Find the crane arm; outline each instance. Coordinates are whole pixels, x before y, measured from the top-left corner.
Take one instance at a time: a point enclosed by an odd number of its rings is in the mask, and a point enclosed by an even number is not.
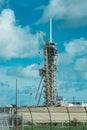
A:
[[[39,32],[39,37],[44,47],[45,42],[43,38],[43,36],[41,32]]]
[[[43,79],[43,77],[42,77],[39,84],[35,97],[35,99],[37,99],[38,93]]]

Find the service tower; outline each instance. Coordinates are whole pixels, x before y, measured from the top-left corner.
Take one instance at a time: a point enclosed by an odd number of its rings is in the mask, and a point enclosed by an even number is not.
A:
[[[44,98],[44,102],[45,100],[44,104],[47,106],[51,106],[55,105],[57,100],[58,94],[58,84],[57,79],[58,81],[58,75],[57,77],[58,73],[58,62],[57,64],[58,60],[58,56],[57,45],[53,42],[52,37],[52,19],[50,19],[50,38],[49,42],[45,42],[44,45],[44,65],[43,69],[40,69],[40,76],[44,79],[43,81],[44,95],[45,95]]]

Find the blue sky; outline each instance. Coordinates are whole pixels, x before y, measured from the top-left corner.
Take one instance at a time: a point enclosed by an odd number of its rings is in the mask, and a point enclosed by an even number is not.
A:
[[[42,52],[43,46],[40,41],[38,34],[41,31],[43,34],[45,41],[49,41],[49,20],[51,16],[53,19],[53,41],[58,44],[58,90],[59,96],[63,96],[67,101],[72,101],[74,96],[76,101],[87,101],[87,63],[87,6],[87,0],[82,1],[82,0],[44,0],[31,0],[33,1],[25,0],[0,0],[0,106],[4,106],[8,104],[15,104],[15,93],[16,79],[18,79],[18,104],[22,106],[23,105],[34,105],[38,103],[35,100],[35,95],[40,79],[38,72],[39,68],[43,67],[43,57]],[[43,97],[41,100],[43,105]]]

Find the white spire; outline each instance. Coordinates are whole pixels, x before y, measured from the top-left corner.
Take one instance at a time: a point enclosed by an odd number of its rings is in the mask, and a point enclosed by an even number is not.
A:
[[[52,18],[50,18],[50,43],[52,43]]]

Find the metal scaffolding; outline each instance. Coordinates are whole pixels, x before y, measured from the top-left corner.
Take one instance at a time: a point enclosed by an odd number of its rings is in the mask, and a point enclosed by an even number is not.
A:
[[[44,80],[43,87],[44,85],[44,90],[45,98],[44,96],[45,101],[45,105],[50,106],[55,105],[57,99],[58,93],[57,78],[58,71],[57,58],[58,58],[57,47],[55,43],[45,43],[44,48],[44,69],[40,71],[42,71],[42,75],[40,76],[44,76]]]
[[[44,47],[43,51],[44,49],[44,66],[43,68],[39,70],[39,73],[42,78],[40,79],[43,79],[43,83],[42,87],[44,91],[44,98],[45,102],[43,103],[47,106],[50,106],[55,105],[57,100],[58,94],[58,81],[57,83],[58,76],[57,78],[58,72],[58,63],[57,65],[58,59],[58,55],[57,46],[52,40],[52,19],[50,19],[50,41],[48,42],[44,42],[42,35],[40,33],[40,37]]]
[[[49,106],[51,105],[55,105],[57,98],[58,94],[58,90],[56,89],[58,89],[57,82],[57,74],[58,70],[57,67],[58,69],[57,64],[57,59],[58,55],[57,52],[57,48],[55,44],[56,43],[46,43],[44,47],[44,61],[45,75],[44,86],[45,84],[45,104]]]

